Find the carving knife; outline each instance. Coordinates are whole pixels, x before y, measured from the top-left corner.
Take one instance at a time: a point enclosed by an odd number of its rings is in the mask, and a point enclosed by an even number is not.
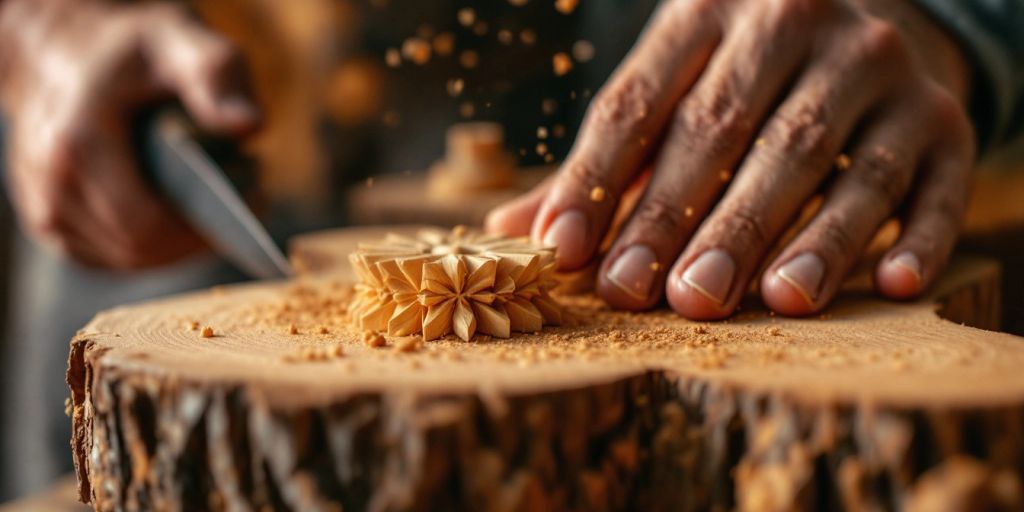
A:
[[[204,236],[218,254],[250,276],[263,279],[280,279],[291,275],[291,269],[287,259],[209,152],[209,146],[199,143],[202,138],[182,110],[177,108],[163,108],[150,115],[141,130],[145,171],[159,192],[163,193],[197,232]]]

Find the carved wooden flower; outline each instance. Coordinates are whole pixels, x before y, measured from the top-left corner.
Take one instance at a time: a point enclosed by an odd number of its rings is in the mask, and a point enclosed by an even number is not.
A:
[[[426,341],[452,333],[468,342],[477,332],[506,339],[513,332],[536,332],[546,325],[559,325],[562,320],[561,309],[549,293],[555,285],[553,251],[533,245],[526,239],[511,239],[485,235],[463,228],[451,231],[423,230],[415,238],[389,235],[384,241],[363,245],[349,258],[361,282],[356,287],[356,298],[350,306],[350,314],[354,322],[364,330],[386,331],[394,336],[406,336],[420,333]]]

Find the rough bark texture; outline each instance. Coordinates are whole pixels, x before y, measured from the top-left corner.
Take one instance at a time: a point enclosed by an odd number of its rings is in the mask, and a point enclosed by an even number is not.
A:
[[[576,327],[505,342],[466,344],[447,340],[421,355],[369,349],[352,340],[357,334],[332,329],[331,339],[346,345],[345,362],[282,364],[278,355],[299,345],[322,343],[310,335],[291,337],[230,321],[243,315],[238,304],[271,300],[286,293],[281,286],[259,285],[112,311],[101,315],[72,342],[68,378],[72,393],[75,456],[81,498],[101,510],[656,510],[969,509],[1020,509],[1024,454],[1024,348],[1018,338],[957,325],[934,316],[934,307],[954,322],[989,327],[998,321],[998,268],[985,262],[961,260],[939,286],[939,298],[919,304],[893,305],[858,298],[838,305],[826,319],[780,320],[754,310],[728,324],[695,325],[667,314],[637,315],[607,312],[582,299],[571,305],[593,318]],[[184,331],[181,321],[201,316],[225,334],[207,341]],[[600,349],[547,359],[544,350],[567,342]]]

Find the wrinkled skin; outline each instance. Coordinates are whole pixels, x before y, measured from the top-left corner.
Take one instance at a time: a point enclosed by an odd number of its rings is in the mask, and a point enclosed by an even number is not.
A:
[[[679,314],[694,319],[720,319],[732,314],[761,268],[760,294],[770,309],[792,316],[818,312],[834,298],[844,277],[855,264],[882,223],[895,216],[903,222],[900,238],[877,265],[875,279],[879,294],[898,299],[914,297],[927,288],[948,260],[965,210],[975,154],[974,135],[963,105],[969,89],[969,68],[954,41],[907,1],[787,0],[665,0],[637,44],[592,103],[574,147],[558,173],[535,190],[491,213],[486,224],[490,231],[531,236],[558,247],[557,260],[562,269],[578,269],[592,260],[610,226],[617,199],[650,168],[650,182],[600,265],[597,292],[615,308],[645,310],[666,299]],[[824,201],[812,220],[768,262],[768,253],[811,197],[821,193]],[[604,188],[607,198],[593,200],[591,190]]]
[[[143,105],[176,97],[201,127],[215,133],[242,136],[258,128],[259,114],[248,95],[238,51],[226,40],[205,28],[179,6],[169,2],[118,4],[95,0],[10,0],[0,5],[0,62],[3,74],[0,92],[8,125],[8,181],[11,198],[20,223],[32,237],[83,264],[107,269],[132,270],[167,264],[204,249],[205,243],[145,182],[138,169],[131,141],[133,116]]]

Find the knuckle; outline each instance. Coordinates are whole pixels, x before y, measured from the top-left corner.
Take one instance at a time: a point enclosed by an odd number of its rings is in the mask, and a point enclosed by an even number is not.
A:
[[[879,145],[868,150],[858,157],[858,161],[850,171],[849,177],[862,187],[879,197],[884,207],[891,210],[901,201],[911,181],[911,166],[906,155],[892,150],[884,146]]]
[[[51,153],[43,174],[45,182],[44,197],[47,203],[57,203],[67,201],[78,181],[77,153],[75,149],[63,145],[55,147]]]
[[[635,220],[639,229],[644,231],[654,230],[656,235],[662,235],[677,236],[682,230],[682,218],[680,212],[680,206],[662,193],[656,193],[647,198],[639,205],[635,214]]]
[[[839,144],[834,131],[830,128],[831,112],[825,102],[817,99],[803,102],[791,110],[782,110],[777,115],[773,139],[777,138],[781,143],[781,147],[777,149],[787,156],[794,155],[799,157],[803,160],[813,162],[827,160],[839,150]]]
[[[737,140],[748,140],[752,135],[755,127],[751,119],[749,105],[727,86],[710,87],[710,92],[695,95],[685,100],[675,114],[673,129],[685,134],[685,138],[705,151],[711,150],[719,153],[730,147],[734,146]]]
[[[863,22],[860,38],[860,55],[870,61],[889,60],[899,63],[907,63],[911,59],[902,35],[898,27],[889,21],[871,17]]]
[[[967,199],[966,194],[935,194],[931,199],[929,204],[925,205],[925,211],[930,212],[944,228],[942,232],[952,232],[961,225],[966,212],[967,204]]]
[[[29,210],[26,214],[26,224],[29,231],[43,237],[50,238],[63,238],[66,232],[65,219],[65,212],[58,202],[46,201]]]
[[[816,245],[822,249],[824,253],[831,255],[840,256],[858,254],[860,249],[860,245],[849,228],[850,219],[846,219],[835,216],[831,216],[823,219],[823,225],[815,236],[817,240]]]
[[[718,222],[717,228],[712,230],[712,235],[721,240],[731,240],[731,245],[740,247],[744,250],[752,250],[756,251],[767,246],[770,240],[769,232],[762,216],[748,207],[738,207],[724,215]]]
[[[563,174],[574,194],[580,194],[588,197],[592,190],[598,187],[606,188],[604,176],[592,166],[585,162],[579,161],[575,161],[564,166]]]
[[[600,92],[591,108],[592,126],[605,130],[613,130],[618,133],[633,134],[641,133],[645,127],[653,99],[655,88],[649,79],[634,73],[614,83]]]
[[[219,75],[235,69],[239,65],[240,53],[233,43],[220,37],[210,37],[203,50],[198,65],[201,71],[208,75]]]

